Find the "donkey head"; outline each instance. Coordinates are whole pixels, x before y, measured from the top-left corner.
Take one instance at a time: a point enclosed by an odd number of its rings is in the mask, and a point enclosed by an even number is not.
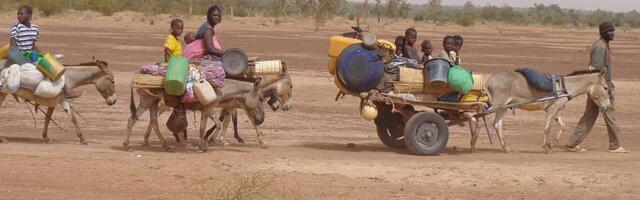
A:
[[[277,111],[280,107],[285,111],[289,111],[292,107],[292,101],[291,101],[293,85],[288,75],[286,75],[280,80],[276,82],[274,87],[270,90],[266,91],[264,96],[269,99],[267,102],[270,106],[273,111]]]
[[[107,105],[113,105],[117,102],[117,98],[115,86],[115,81],[113,73],[108,69],[108,63],[104,61],[96,60],[95,62],[98,67],[103,71],[96,76],[95,76],[93,81],[96,88],[101,95],[106,101]]]
[[[254,83],[254,88],[250,93],[244,94],[242,100],[241,104],[244,110],[249,117],[256,125],[261,125],[264,121],[265,115],[263,101],[264,103],[264,98],[260,94],[258,87],[260,82],[260,78]]]
[[[605,70],[600,71],[596,81],[592,82],[592,84],[588,86],[587,91],[587,93],[590,99],[600,107],[600,109],[605,110],[609,108],[611,104],[610,99],[609,86],[605,78],[606,71],[606,67]]]

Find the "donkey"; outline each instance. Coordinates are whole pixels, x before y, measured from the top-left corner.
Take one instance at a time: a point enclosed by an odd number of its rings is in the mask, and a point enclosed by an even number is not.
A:
[[[254,82],[258,79],[262,80],[258,86],[260,88],[264,91],[263,98],[268,99],[267,103],[273,111],[278,111],[281,107],[283,111],[289,111],[292,107],[292,91],[293,85],[287,69],[285,66],[283,73],[275,75],[262,75],[255,78],[233,78],[231,79],[249,82]],[[237,108],[241,108],[239,104],[234,108],[222,108],[219,120],[223,121],[224,128],[225,131],[227,126],[224,123],[228,123],[229,118],[224,122],[225,117],[229,116],[233,123],[234,133],[234,138],[240,143],[244,143],[244,139],[239,136],[237,126]],[[209,141],[213,132],[217,126],[213,125],[206,133],[206,137]],[[174,136],[178,142],[187,137],[186,133],[182,135],[174,134]],[[145,140],[144,144],[148,144],[148,139],[150,135],[150,126],[149,126],[145,135]],[[255,127],[262,124],[253,121],[254,129]],[[222,140],[223,145],[228,145],[227,141]],[[165,110],[160,110],[159,116]]]
[[[485,85],[485,90],[489,97],[490,110],[495,110],[494,130],[496,130],[497,135],[503,149],[507,154],[511,152],[503,138],[502,123],[508,108],[515,107],[516,109],[520,105],[533,102],[539,99],[553,96],[552,92],[540,91],[528,83],[524,76],[517,72],[503,72],[492,75],[487,81]],[[566,92],[571,96],[546,101],[544,109],[547,114],[545,121],[543,147],[546,153],[553,153],[549,139],[549,134],[552,120],[559,117],[558,113],[563,109],[570,99],[587,93],[589,98],[603,110],[607,110],[610,105],[609,95],[608,91],[607,84],[604,78],[606,71],[592,70],[585,70],[583,71],[576,71],[566,76],[565,79]],[[472,138],[472,152],[475,148],[475,141],[477,138],[477,130]],[[558,119],[561,129],[564,124]]]
[[[65,82],[68,87],[73,89],[81,86],[93,84],[97,90],[106,101],[107,105],[111,106],[115,104],[117,100],[114,77],[113,73],[109,70],[108,63],[104,61],[97,60],[92,62],[75,65],[66,65]],[[47,111],[45,115],[45,119],[44,128],[42,136],[45,143],[49,143],[48,128],[53,113],[57,105],[60,105],[70,117],[75,129],[76,133],[80,140],[80,144],[88,144],[79,127],[74,112],[66,99],[65,93],[61,92],[58,96],[51,98],[44,98],[35,96],[31,90],[21,88],[12,95],[19,97],[25,100],[34,102],[38,105],[42,105],[47,107]],[[0,106],[9,94],[0,93]],[[8,141],[4,138],[0,137],[0,143]]]
[[[285,68],[284,74],[274,75],[263,75],[258,78],[262,80],[262,84],[257,87],[263,87],[264,93],[263,97],[268,98],[267,103],[273,111],[278,111],[281,107],[283,111],[289,111],[292,107],[292,93],[293,85],[289,75]],[[234,138],[240,143],[244,143],[244,139],[239,136],[237,126],[237,108],[221,109],[221,121],[223,121],[223,125],[221,141],[225,146],[229,144],[223,139],[230,119],[233,120],[234,132]],[[206,138],[210,138],[211,134],[218,126],[215,125],[207,131]],[[264,147],[264,141],[259,140],[260,144]],[[254,123],[254,128],[257,128],[257,124]]]
[[[200,133],[200,142],[199,147],[201,151],[206,151],[208,145],[204,136],[206,129],[206,125],[209,118],[213,120],[215,124],[221,127],[221,123],[216,116],[213,108],[224,108],[241,107],[248,115],[253,123],[259,124],[263,122],[264,118],[263,98],[260,93],[263,93],[259,87],[260,79],[254,83],[250,83],[236,80],[225,80],[225,86],[220,89],[221,94],[218,99],[211,103],[206,105],[202,105],[198,103],[190,104],[189,109],[202,111]],[[172,150],[160,132],[157,118],[159,113],[159,103],[165,99],[163,89],[138,89],[141,98],[137,109],[133,97],[133,88],[131,88],[131,99],[130,106],[131,116],[127,128],[127,136],[122,145],[131,152],[130,139],[132,129],[138,119],[146,110],[150,110],[150,124],[147,130],[147,134],[153,129],[159,138],[163,148],[168,151]],[[258,138],[263,138],[262,133],[256,128]],[[182,142],[187,142],[183,138]],[[220,131],[217,129],[216,134]]]

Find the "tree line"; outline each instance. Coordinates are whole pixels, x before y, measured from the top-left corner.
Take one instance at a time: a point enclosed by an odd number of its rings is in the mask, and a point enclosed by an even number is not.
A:
[[[0,0],[0,9],[5,11],[15,9],[18,5],[25,4],[31,5],[39,11],[42,16],[49,16],[58,14],[68,9],[99,12],[104,15],[109,16],[116,12],[128,10],[152,15],[161,14],[184,15],[203,15],[211,4],[217,4],[222,6],[225,15],[240,17],[255,16],[262,16],[280,18],[313,18],[317,27],[322,26],[326,21],[335,17],[354,19],[363,4],[344,0]],[[610,21],[619,26],[636,28],[640,26],[640,15],[639,11],[623,12],[613,12],[601,10],[587,11],[571,9],[564,9],[555,4],[549,5],[537,4],[529,8],[516,8],[505,5],[501,6],[477,6],[468,1],[462,6],[453,6],[443,5],[441,0],[427,0],[421,5],[410,4],[405,0],[374,0],[369,2],[363,17],[375,19],[379,21],[403,19],[441,24],[451,23],[466,26],[488,23],[498,23],[518,25],[540,25],[570,27],[578,27],[595,26],[604,21]]]

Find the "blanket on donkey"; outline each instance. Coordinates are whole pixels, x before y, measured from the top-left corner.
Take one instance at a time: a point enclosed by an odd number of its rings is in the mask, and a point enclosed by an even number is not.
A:
[[[519,68],[514,71],[518,72],[523,75],[528,82],[530,84],[535,88],[540,90],[549,92],[553,91],[553,87],[554,87],[551,75],[547,74],[543,74],[534,69],[529,67],[524,67],[526,68]]]

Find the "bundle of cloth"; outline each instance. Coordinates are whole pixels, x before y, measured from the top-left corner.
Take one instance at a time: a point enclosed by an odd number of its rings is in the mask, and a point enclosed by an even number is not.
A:
[[[46,76],[32,63],[26,63],[22,65],[13,64],[0,70],[0,91],[4,93],[12,94],[16,92],[21,88],[33,91],[34,95],[46,98],[51,98],[60,94],[64,88],[65,82],[64,75],[57,80],[53,81]]]
[[[222,66],[222,62],[218,61],[204,61],[197,65],[193,64],[189,64],[189,68],[185,86],[185,90],[180,102],[185,103],[194,103],[200,101],[194,90],[194,86],[200,81],[204,80],[214,88],[220,88],[224,86],[225,74],[224,68]],[[162,63],[156,63],[158,64],[145,65],[140,67],[139,74],[146,74],[156,76],[165,76],[167,69],[166,64]]]

